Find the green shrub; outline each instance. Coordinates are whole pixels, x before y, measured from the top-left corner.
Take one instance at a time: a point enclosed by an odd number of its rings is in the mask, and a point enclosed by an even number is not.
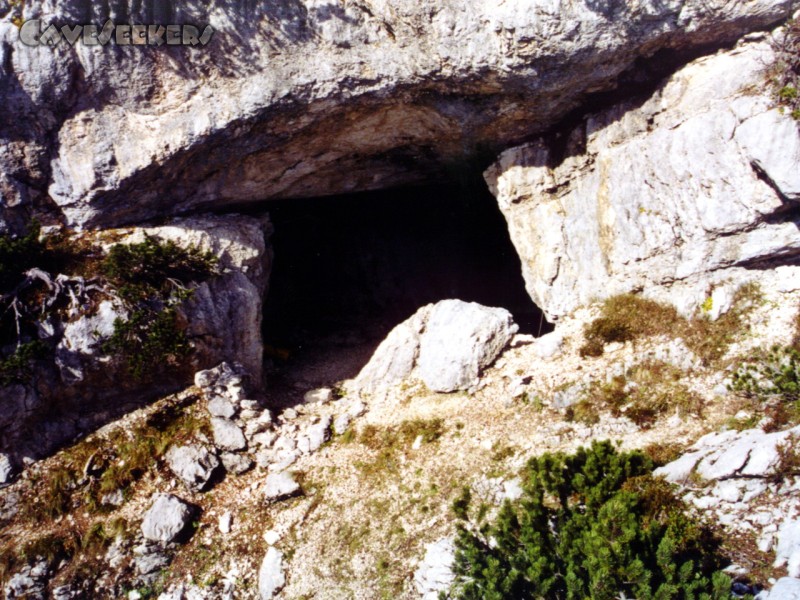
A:
[[[47,348],[43,342],[36,340],[18,345],[12,354],[5,358],[0,358],[0,387],[6,386],[16,382],[25,382],[31,377],[31,363],[37,359],[45,355]]]
[[[0,235],[0,293],[8,292],[21,282],[25,271],[37,265],[44,251],[44,245],[39,241],[40,229],[38,222],[32,222],[26,235],[14,238],[6,234]]]
[[[756,398],[778,397],[785,402],[796,403],[800,397],[800,351],[793,347],[784,347],[774,346],[771,350],[754,359],[749,360],[734,373],[729,389],[741,393],[747,397]]]
[[[104,344],[104,351],[123,358],[130,374],[137,379],[154,376],[168,366],[178,366],[190,352],[190,344],[178,320],[177,307],[191,296],[194,286],[216,273],[216,258],[210,253],[200,251],[197,247],[183,248],[170,241],[164,242],[148,236],[142,243],[113,246],[102,263],[102,270],[115,286],[129,313],[128,319],[116,319],[113,336]]]
[[[673,494],[669,484],[650,475],[653,465],[641,452],[618,453],[610,442],[596,442],[589,449],[581,448],[574,455],[546,454],[530,461],[525,470],[524,496],[516,503],[505,502],[494,522],[479,527],[458,526],[454,567],[456,578],[450,597],[479,600],[522,599],[534,598],[611,600],[623,597],[640,599],[720,599],[729,597],[731,581],[720,569],[725,565],[718,552],[719,544],[709,531],[686,516],[683,502]]]
[[[118,244],[112,247],[102,264],[102,270],[111,282],[115,284],[121,297],[129,302],[150,301],[178,296],[191,284],[203,282],[215,273],[216,259],[212,253],[200,251],[197,247],[184,248],[171,241],[162,241],[147,235],[144,242],[133,244]]]

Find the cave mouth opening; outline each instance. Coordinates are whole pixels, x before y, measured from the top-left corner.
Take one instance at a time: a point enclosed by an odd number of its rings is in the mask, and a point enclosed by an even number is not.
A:
[[[525,291],[520,261],[510,239],[506,223],[483,179],[469,184],[445,184],[367,192],[342,196],[270,202],[267,207],[274,229],[271,241],[275,256],[264,306],[263,332],[267,372],[294,367],[301,387],[319,386],[355,376],[388,332],[428,303],[451,298],[505,308],[511,312],[522,333],[540,335],[553,329]]]

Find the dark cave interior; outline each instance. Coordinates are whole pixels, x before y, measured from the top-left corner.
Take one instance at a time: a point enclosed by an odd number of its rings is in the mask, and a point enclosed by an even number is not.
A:
[[[391,329],[424,305],[451,297],[509,309],[523,333],[538,334],[553,330],[525,292],[519,259],[511,243],[504,219],[483,180],[467,184],[447,184],[310,199],[271,202],[267,206],[275,231],[271,239],[274,252],[274,263],[264,310],[264,337],[267,350],[281,349],[278,353],[294,352],[318,340],[344,334],[377,344]]]

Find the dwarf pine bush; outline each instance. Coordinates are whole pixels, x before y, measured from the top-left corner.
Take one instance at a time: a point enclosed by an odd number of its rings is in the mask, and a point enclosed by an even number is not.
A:
[[[785,347],[773,346],[769,352],[748,361],[737,370],[734,374],[729,388],[749,397],[763,398],[773,396],[788,402],[797,402],[800,398],[800,351],[793,347]]]
[[[596,442],[589,448],[580,448],[574,455],[546,454],[530,461],[525,470],[524,496],[516,503],[505,502],[494,522],[458,527],[454,568],[456,578],[449,597],[472,600],[537,599],[559,600],[635,598],[639,600],[706,600],[730,598],[731,580],[720,570],[725,563],[717,551],[719,544],[710,531],[687,516],[682,501],[675,496],[669,484],[650,475],[654,464],[641,452],[618,453],[610,442]]]
[[[138,380],[158,371],[166,365],[180,363],[190,352],[189,342],[178,321],[177,306],[191,297],[194,285],[211,277],[216,271],[216,259],[210,252],[202,252],[197,247],[183,248],[171,241],[163,241],[147,236],[144,242],[133,244],[119,244],[112,247],[102,265],[103,272],[115,287],[129,312],[128,319],[116,319],[113,336],[105,344],[104,351],[123,357],[131,374]]]

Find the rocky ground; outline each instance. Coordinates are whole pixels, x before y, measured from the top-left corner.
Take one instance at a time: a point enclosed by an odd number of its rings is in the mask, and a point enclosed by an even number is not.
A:
[[[607,345],[601,358],[580,357],[584,324],[599,314],[597,306],[580,309],[543,339],[516,334],[495,313],[478,319],[463,302],[422,310],[425,335],[436,337],[437,326],[430,314],[471,314],[477,341],[436,374],[425,362],[425,338],[391,334],[359,377],[308,390],[302,403],[270,411],[279,398],[250,398],[235,367],[225,365],[196,375],[195,386],[108,426],[70,448],[25,470],[16,482],[0,492],[5,597],[53,597],[270,598],[418,598],[446,586],[454,520],[450,506],[466,484],[480,501],[493,506],[520,493],[517,473],[529,458],[547,451],[574,449],[597,439],[619,440],[623,448],[646,448],[664,464],[663,474],[679,484],[698,514],[711,520],[726,539],[735,575],[765,584],[784,575],[800,576],[800,553],[796,551],[800,488],[784,458],[794,430],[767,433],[752,426],[769,424],[761,408],[725,389],[737,361],[762,346],[792,341],[798,294],[765,289],[752,294],[724,357],[707,365],[680,340],[667,336]],[[675,402],[645,421],[586,402],[593,385],[624,375],[636,387],[643,365],[670,364],[670,376],[649,386],[668,385],[672,399],[691,391],[694,403]],[[368,385],[370,372],[410,343],[421,346],[405,375],[392,385]],[[508,339],[498,359],[476,352],[486,325]],[[430,391],[454,369],[465,374],[463,388],[449,393]],[[414,318],[395,331],[407,332]],[[307,377],[307,365],[297,375]]]

